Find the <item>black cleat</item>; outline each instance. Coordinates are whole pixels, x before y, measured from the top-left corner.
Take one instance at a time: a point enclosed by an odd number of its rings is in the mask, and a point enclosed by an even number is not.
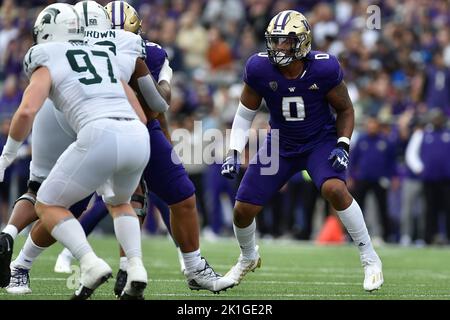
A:
[[[131,287],[131,291],[135,293],[136,293],[136,295],[132,295],[128,294],[125,292],[120,296],[120,300],[144,300],[144,296],[143,293],[147,285],[147,283],[135,281],[134,281],[130,283]]]
[[[9,285],[10,281],[11,273],[10,266],[12,255],[14,241],[10,234],[4,233],[0,233],[0,287],[5,287]]]
[[[114,293],[117,298],[120,298],[125,287],[127,280],[127,272],[122,270],[123,269],[119,269],[118,274],[117,272],[116,280],[114,288]]]
[[[111,273],[106,275],[102,277],[101,277],[95,285],[95,289],[90,289],[84,286],[83,286],[72,296],[70,300],[87,300],[92,294],[97,287],[106,282],[107,282],[108,279],[112,277]]]

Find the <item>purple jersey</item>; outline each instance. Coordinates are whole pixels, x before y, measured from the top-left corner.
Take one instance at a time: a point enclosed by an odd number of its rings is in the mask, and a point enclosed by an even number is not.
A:
[[[164,135],[158,120],[152,119],[147,125],[151,141],[151,155],[150,160],[144,172],[144,178],[150,190],[169,205],[178,203],[190,197],[195,193],[195,189],[192,183],[189,179],[184,167],[178,159],[178,163],[174,163],[173,158],[173,147]],[[145,44],[146,52],[146,64],[155,80],[158,81],[159,74],[167,56],[166,51],[159,45],[155,43],[147,41]]]
[[[150,41],[146,41],[145,43],[146,57],[145,62],[153,77],[157,82],[158,80],[159,74],[161,70],[166,58],[167,58],[167,54],[165,50],[159,45]]]
[[[343,80],[343,72],[335,56],[312,50],[304,59],[305,65],[304,72],[295,79],[286,79],[275,65],[271,64],[266,53],[259,53],[250,57],[247,62],[244,74],[244,82],[264,98],[270,113],[270,125],[272,129],[279,129],[280,142],[280,156],[293,156],[309,150],[327,136],[336,134],[335,118],[325,97],[328,92]]]

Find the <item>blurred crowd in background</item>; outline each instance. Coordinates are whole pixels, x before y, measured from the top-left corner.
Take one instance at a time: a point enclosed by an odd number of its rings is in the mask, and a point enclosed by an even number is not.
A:
[[[450,132],[448,119],[450,115],[450,2],[445,0],[339,0],[335,1],[245,0],[129,0],[138,11],[143,22],[143,38],[160,44],[166,51],[173,71],[171,108],[168,112],[171,129],[185,128],[193,132],[192,144],[202,143],[201,137],[195,137],[194,122],[201,119],[203,128],[230,129],[238,104],[245,61],[254,53],[265,50],[264,32],[271,18],[281,10],[294,9],[304,13],[312,27],[313,49],[337,55],[344,71],[346,83],[355,108],[356,126],[352,141],[348,184],[352,193],[362,206],[368,221],[368,228],[375,240],[405,245],[447,244],[450,238]],[[57,1],[22,0],[3,0],[0,9],[0,151],[6,139],[11,116],[18,105],[27,82],[22,70],[22,59],[32,43],[31,29],[38,12],[46,5]],[[258,218],[258,230],[261,237],[312,240],[329,210],[305,172],[298,172],[268,204]],[[198,207],[204,235],[211,238],[232,235],[232,206],[239,181],[230,181],[220,176],[220,164],[185,164],[197,190]],[[6,223],[14,198],[25,191],[31,152],[27,143],[13,167],[8,169],[5,182],[0,184],[0,222]],[[146,227],[149,233],[164,232],[155,212]],[[372,5],[379,7],[380,29],[374,29],[367,22],[374,13]],[[266,128],[268,116],[264,109],[253,122],[256,128]],[[99,0],[104,5],[110,1]],[[72,4],[78,1],[64,1]]]

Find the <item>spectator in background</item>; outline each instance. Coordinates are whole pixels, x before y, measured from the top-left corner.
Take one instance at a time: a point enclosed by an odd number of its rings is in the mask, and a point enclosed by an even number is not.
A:
[[[18,28],[13,25],[14,17],[11,12],[11,14],[5,14],[0,21],[0,72],[4,71],[5,65],[5,59],[7,56],[7,49],[10,41],[14,39],[18,36],[19,32]]]
[[[0,100],[0,116],[7,117],[5,116],[12,117],[12,116],[19,105],[22,97],[22,92],[19,88],[18,79],[15,74],[11,74],[6,78],[2,94]]]
[[[376,116],[369,116],[366,121],[366,132],[361,134],[358,138],[355,145],[350,154],[350,178],[349,185],[356,200],[361,206],[364,213],[365,211],[365,202],[368,192],[372,191],[377,201],[377,207],[382,227],[382,237],[385,242],[390,241],[391,227],[391,223],[388,211],[387,200],[387,192],[389,188],[391,179],[396,176],[396,168],[395,147],[391,141],[381,131],[381,125]]]
[[[164,48],[168,55],[169,62],[171,67],[174,72],[182,72],[184,69],[184,61],[182,51],[179,47],[176,42],[177,34],[177,24],[176,20],[172,19],[168,19],[163,21],[160,34],[159,32],[159,41],[156,41]]]
[[[207,31],[199,22],[199,17],[193,13],[188,11],[181,16],[179,23],[179,29],[176,42],[183,52],[185,67],[191,72],[197,68],[206,67],[206,55],[208,47],[208,35]]]
[[[210,72],[215,72],[226,71],[232,69],[233,65],[233,58],[231,48],[225,40],[219,27],[213,24],[208,31],[208,36],[209,44],[207,52],[207,56],[209,67]]]
[[[419,243],[423,242],[425,238],[425,207],[423,194],[424,190],[423,186],[423,182],[419,175],[423,169],[423,164],[420,159],[419,153],[424,126],[424,119],[417,116],[410,121],[411,132],[409,140],[406,147],[405,156],[406,171],[402,184],[401,228],[400,229],[401,234],[400,243],[406,246],[411,244],[416,232]],[[416,228],[414,228],[414,222],[416,216]]]
[[[425,240],[427,244],[442,244],[446,242],[439,230],[439,217],[441,213],[445,214],[447,238],[450,236],[450,163],[448,160],[450,153],[450,131],[446,126],[447,118],[441,109],[437,108],[431,110],[428,115],[429,119],[429,123],[423,132],[417,132],[416,143],[420,146],[414,155],[416,164],[414,170],[423,179],[426,210]]]
[[[205,201],[205,191],[207,186],[204,185],[204,172],[206,168],[205,162],[196,163],[194,156],[195,150],[201,150],[203,143],[202,136],[198,135],[199,132],[194,130],[195,128],[194,124],[195,118],[193,115],[184,115],[172,120],[173,129],[181,128],[188,131],[189,135],[180,137],[172,136],[173,143],[175,152],[178,154],[189,176],[195,187],[196,193],[197,206],[199,213],[200,222],[202,229],[209,224],[207,207]],[[188,150],[190,152],[183,152]]]
[[[429,108],[440,108],[448,115],[450,115],[450,68],[445,65],[442,53],[438,50],[433,57],[433,63],[428,67],[426,71],[425,89],[425,101]]]

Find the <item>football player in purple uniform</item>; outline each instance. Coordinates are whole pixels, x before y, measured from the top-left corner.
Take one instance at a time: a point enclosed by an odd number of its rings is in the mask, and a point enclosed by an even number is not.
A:
[[[378,290],[383,283],[382,264],[372,245],[360,207],[346,188],[346,170],[348,165],[350,140],[354,126],[354,110],[343,77],[343,72],[336,57],[322,52],[311,51],[311,29],[305,17],[297,11],[288,10],[278,13],[270,22],[266,31],[267,52],[253,55],[248,59],[243,77],[244,86],[240,99],[240,103],[232,125],[230,144],[230,148],[222,168],[222,175],[232,179],[239,173],[240,157],[248,139],[248,133],[253,119],[264,98],[270,113],[270,131],[264,144],[258,151],[246,171],[237,193],[234,211],[234,230],[241,249],[241,254],[237,262],[225,276],[232,277],[237,285],[247,273],[260,267],[261,261],[255,239],[255,217],[261,210],[267,201],[297,172],[306,169],[323,196],[336,210],[342,222],[360,251],[360,257],[365,273],[363,288],[368,291]],[[262,159],[278,142],[279,152],[272,150],[271,158],[278,162],[278,170],[272,173]]]

